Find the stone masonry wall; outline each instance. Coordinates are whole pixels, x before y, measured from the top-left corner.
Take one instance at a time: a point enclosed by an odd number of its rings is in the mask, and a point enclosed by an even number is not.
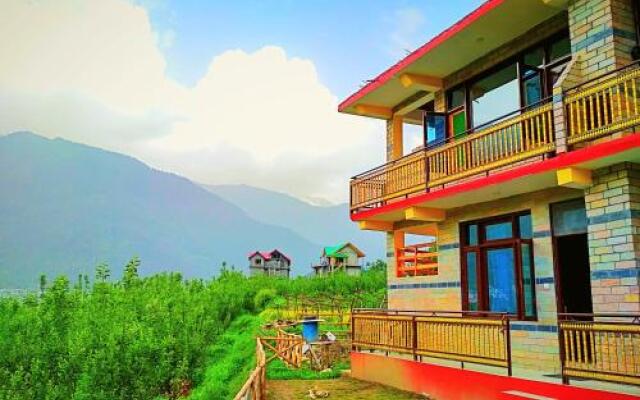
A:
[[[395,273],[395,264],[390,264],[388,279],[388,295],[389,307],[394,309],[453,310],[461,310],[460,232],[459,227],[461,222],[480,219],[531,209],[534,234],[533,244],[536,285],[536,298],[538,321],[534,322],[516,321],[512,322],[512,355],[515,368],[539,369],[549,373],[559,372],[559,365],[557,335],[556,298],[549,204],[583,196],[583,191],[558,187],[525,195],[513,197],[454,210],[447,213],[447,219],[438,225],[439,260],[439,275],[433,276],[396,278]],[[389,255],[392,255],[393,244],[391,240],[388,244]]]
[[[617,165],[593,171],[593,186],[585,191],[585,199],[587,209],[592,292],[594,312],[640,312],[640,185],[640,164],[623,163]]]

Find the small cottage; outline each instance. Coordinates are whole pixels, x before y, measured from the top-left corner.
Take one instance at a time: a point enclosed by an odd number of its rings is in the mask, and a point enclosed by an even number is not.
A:
[[[259,275],[276,276],[289,278],[291,266],[291,260],[288,256],[276,249],[272,250],[274,251],[267,252],[256,251],[248,255],[249,263],[249,269],[252,276]]]
[[[359,275],[361,271],[361,264],[360,259],[366,255],[361,250],[351,243],[348,242],[334,246],[328,246],[324,248],[318,265],[312,266],[316,275],[327,275],[337,271],[343,271],[350,275]]]

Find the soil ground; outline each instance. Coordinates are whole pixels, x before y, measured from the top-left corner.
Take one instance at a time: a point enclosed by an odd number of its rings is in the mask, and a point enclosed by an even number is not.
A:
[[[338,378],[340,379],[318,380],[271,380],[267,382],[268,400],[296,400],[311,399],[308,395],[310,389],[322,390],[330,393],[328,400],[405,400],[424,399],[425,397],[419,395],[401,391],[380,385],[356,380],[348,378]]]

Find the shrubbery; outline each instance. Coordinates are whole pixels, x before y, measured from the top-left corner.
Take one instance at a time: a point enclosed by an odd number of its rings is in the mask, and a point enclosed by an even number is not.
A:
[[[86,276],[80,276],[73,285],[67,277],[58,277],[49,285],[45,277],[41,277],[41,292],[22,298],[0,298],[0,399],[49,400],[65,399],[90,400],[134,399],[146,400],[158,397],[174,397],[190,392],[195,386],[194,399],[223,399],[232,396],[253,366],[255,346],[254,336],[259,325],[258,313],[268,304],[282,302],[282,296],[300,294],[320,296],[347,295],[359,292],[367,294],[373,303],[384,291],[386,280],[383,264],[379,264],[357,279],[339,274],[329,278],[296,278],[291,280],[263,277],[247,278],[240,273],[226,270],[213,280],[185,280],[177,273],[140,277],[137,272],[139,261],[134,258],[125,268],[122,280],[110,283],[108,265],[99,265],[93,284]]]

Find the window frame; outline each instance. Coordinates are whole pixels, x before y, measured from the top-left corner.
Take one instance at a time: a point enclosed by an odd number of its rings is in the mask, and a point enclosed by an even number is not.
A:
[[[525,321],[537,321],[537,297],[535,283],[535,273],[533,235],[529,238],[522,238],[519,218],[524,215],[531,215],[530,209],[509,214],[490,217],[478,220],[463,222],[459,225],[460,233],[461,297],[463,311],[478,311],[478,315],[489,311],[488,278],[488,272],[486,256],[487,250],[502,248],[512,248],[514,252],[514,276],[516,280],[516,296],[517,312],[508,316]],[[530,274],[532,293],[531,298],[533,310],[532,315],[526,316],[525,287],[523,274],[522,249],[522,244],[529,244],[529,256]],[[470,309],[467,253],[475,253],[476,265],[475,269],[477,298],[477,310]],[[512,237],[506,239],[486,240],[486,226],[507,221],[511,222]],[[468,229],[470,225],[477,225],[477,244],[473,245],[469,244]]]
[[[516,63],[516,73],[518,82],[519,94],[518,103],[522,109],[535,106],[525,104],[524,87],[525,80],[523,75],[524,59],[525,55],[537,48],[542,47],[543,51],[543,64],[538,66],[541,84],[542,95],[541,98],[546,99],[552,95],[553,85],[550,74],[552,69],[560,65],[568,63],[572,57],[571,53],[553,60],[550,59],[550,55],[551,45],[564,38],[570,38],[568,28],[563,29],[503,60],[489,68],[450,88],[445,91],[445,99],[447,119],[448,124],[447,131],[447,140],[463,135],[453,136],[451,130],[450,115],[463,111],[466,113],[465,117],[467,129],[464,134],[472,133],[477,129],[485,126],[487,123],[481,124],[477,126],[473,126],[473,106],[470,94],[470,88],[477,82],[487,77],[512,63]],[[462,88],[465,96],[463,105],[451,108],[451,93]],[[513,110],[514,113],[520,110]]]

